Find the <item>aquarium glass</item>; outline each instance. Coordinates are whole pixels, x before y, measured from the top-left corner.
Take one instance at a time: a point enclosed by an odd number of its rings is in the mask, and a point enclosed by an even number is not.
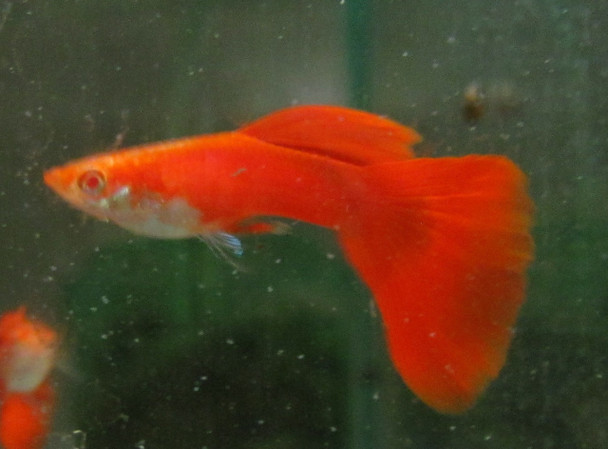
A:
[[[234,449],[519,448],[608,448],[608,2],[585,0],[445,1],[431,0],[146,0],[1,0],[0,5],[0,257],[0,314],[25,306],[29,316],[55,329],[61,341],[50,379],[57,398],[45,446],[50,449]],[[376,113],[416,129],[424,139],[414,149],[422,157],[452,157],[470,154],[499,154],[511,158],[528,177],[534,212],[535,261],[529,267],[526,295],[504,369],[471,410],[459,415],[440,414],[425,405],[406,386],[390,361],[381,320],[370,290],[348,263],[334,231],[295,220],[281,220],[283,232],[242,236],[243,254],[219,250],[197,238],[169,240],[144,237],[71,208],[43,184],[44,170],[86,155],[185,136],[228,131],[278,109],[301,104],[343,105]]]

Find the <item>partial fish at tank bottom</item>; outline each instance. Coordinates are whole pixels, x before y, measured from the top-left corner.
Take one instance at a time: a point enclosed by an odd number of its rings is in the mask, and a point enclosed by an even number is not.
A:
[[[54,330],[42,323],[29,319],[26,315],[25,308],[21,307],[15,311],[8,312],[0,317],[0,443],[4,449],[41,449],[45,444],[51,421],[55,398],[54,390],[49,378],[50,371],[54,366],[57,348],[57,335]]]
[[[136,233],[159,238],[202,237],[221,250],[238,254],[243,251],[236,235],[283,231],[266,217],[280,217],[307,222],[334,230],[349,262],[371,291],[382,314],[391,358],[406,384],[428,405],[443,413],[459,413],[468,410],[504,365],[518,311],[524,299],[526,269],[533,257],[533,243],[530,233],[533,205],[528,195],[525,175],[506,157],[473,155],[462,157],[416,158],[410,146],[421,140],[414,130],[373,114],[335,106],[301,106],[280,110],[234,131],[161,142],[88,157],[46,171],[44,181],[69,204],[103,220],[111,221]]]

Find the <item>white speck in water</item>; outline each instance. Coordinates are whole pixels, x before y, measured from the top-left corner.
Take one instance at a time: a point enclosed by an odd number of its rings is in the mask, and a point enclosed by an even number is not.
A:
[[[279,356],[282,356],[283,355],[285,351],[283,349],[279,349],[277,352],[278,357]]]
[[[490,434],[486,435],[484,437],[485,442],[486,441],[488,441],[492,439],[492,435]]]
[[[102,303],[104,304],[108,304],[110,301],[108,297],[104,295],[101,298]]]
[[[280,264],[282,261],[282,259],[281,258],[277,258],[275,261],[276,264]]]
[[[86,444],[86,435],[87,435],[85,431],[78,429],[71,431],[72,443],[71,441],[71,446],[75,448],[76,449],[81,449],[85,448]],[[62,440],[63,442],[63,437]]]
[[[140,440],[135,444],[135,448],[138,449],[145,449],[145,440]]]
[[[446,42],[449,44],[453,44],[456,43],[456,38],[453,36],[449,36]]]
[[[373,397],[372,395],[372,399],[375,401],[378,401],[380,397],[380,396],[379,392],[374,392]]]
[[[233,345],[235,343],[233,339],[232,338],[228,338],[227,340],[226,338],[226,343],[229,345]]]
[[[305,355],[303,354],[301,354],[297,356],[298,361],[299,360],[303,360],[305,357]]]
[[[408,51],[404,51],[402,54],[402,57],[407,57],[409,56],[409,52]]]
[[[265,423],[266,422],[262,419],[261,419],[257,421],[257,424],[260,425],[264,425]]]
[[[327,252],[326,257],[328,260],[332,260],[336,257],[334,253],[328,253]]]
[[[336,432],[338,430],[336,426],[330,426],[330,431],[332,432]]]
[[[272,286],[268,286],[267,288],[267,292],[270,293],[271,293],[275,290],[274,289]]]

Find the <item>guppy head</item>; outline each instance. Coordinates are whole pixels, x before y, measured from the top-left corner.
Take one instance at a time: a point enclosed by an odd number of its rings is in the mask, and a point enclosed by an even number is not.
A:
[[[71,205],[103,221],[111,221],[137,234],[153,237],[174,239],[185,238],[208,233],[201,220],[202,213],[191,206],[185,199],[177,197],[165,197],[159,190],[159,183],[154,174],[130,164],[125,164],[112,155],[101,155],[78,160],[59,167],[52,168],[44,173],[44,180],[46,184]]]

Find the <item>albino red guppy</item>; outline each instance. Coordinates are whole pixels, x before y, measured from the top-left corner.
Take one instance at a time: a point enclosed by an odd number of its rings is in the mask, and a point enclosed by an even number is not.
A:
[[[14,311],[8,312],[0,317],[0,442],[5,449],[39,449],[44,446],[49,429],[55,398],[54,390],[49,379],[49,374],[54,364],[57,346],[57,335],[54,330],[42,323],[28,319],[25,312],[26,308],[22,307]]]
[[[109,220],[136,233],[161,238],[203,237],[220,251],[242,252],[240,241],[232,235],[281,231],[269,217],[285,217],[333,229],[349,262],[370,289],[381,311],[391,357],[406,384],[427,404],[440,412],[457,413],[468,409],[503,366],[512,336],[512,328],[524,297],[525,271],[534,254],[530,233],[532,209],[524,174],[506,157],[473,155],[464,157],[416,158],[410,147],[420,139],[415,131],[376,115],[336,106],[301,106],[281,110],[234,131],[161,142],[83,158],[45,172],[45,182],[70,204],[103,220]]]

